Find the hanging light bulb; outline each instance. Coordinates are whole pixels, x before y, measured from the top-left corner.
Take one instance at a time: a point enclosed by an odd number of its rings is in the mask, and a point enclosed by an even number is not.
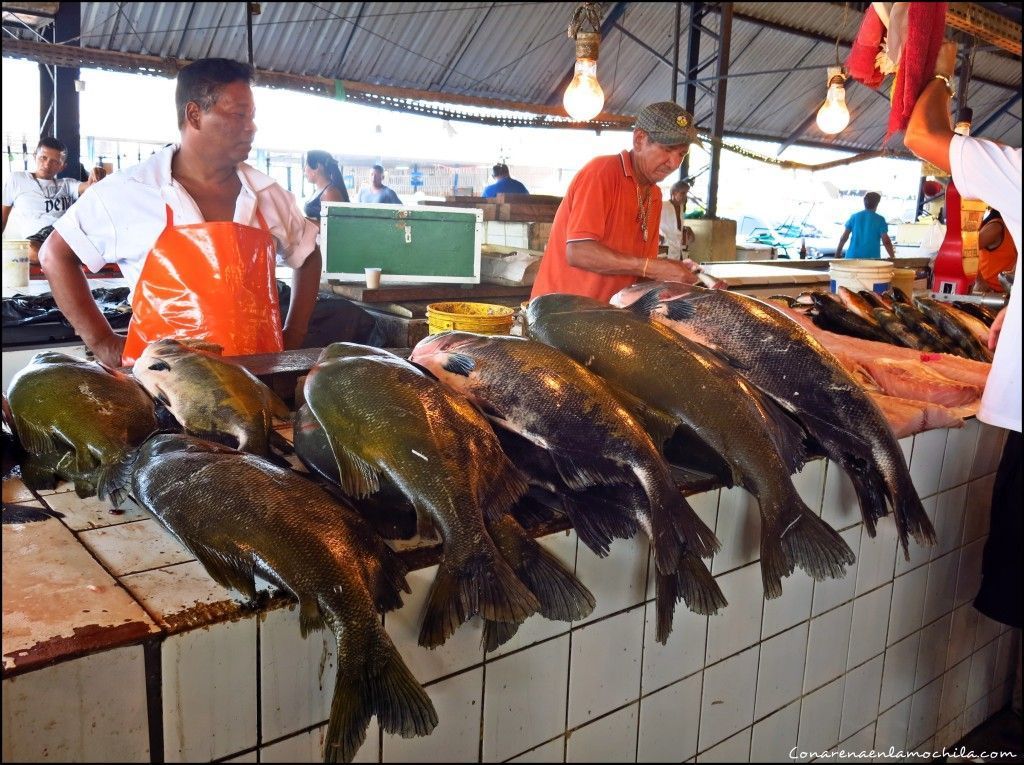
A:
[[[577,121],[589,121],[598,115],[604,107],[605,96],[597,77],[597,63],[601,36],[599,31],[600,25],[600,10],[598,5],[593,3],[582,3],[575,11],[568,27],[568,36],[575,40],[576,60],[573,79],[566,89],[563,98],[563,104],[568,114]],[[582,24],[589,24],[591,31],[581,31]]]
[[[823,133],[831,135],[838,134],[849,124],[850,114],[845,102],[845,77],[841,67],[828,67],[828,90],[825,101],[818,111],[816,121],[819,128]]]

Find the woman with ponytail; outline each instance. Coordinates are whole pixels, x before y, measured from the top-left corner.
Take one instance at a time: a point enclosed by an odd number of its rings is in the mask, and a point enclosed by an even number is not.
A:
[[[338,163],[327,151],[314,150],[307,152],[305,166],[305,178],[318,189],[315,194],[304,206],[304,213],[307,218],[315,222],[319,222],[321,215],[321,203],[325,201],[342,202],[348,202],[349,198]]]

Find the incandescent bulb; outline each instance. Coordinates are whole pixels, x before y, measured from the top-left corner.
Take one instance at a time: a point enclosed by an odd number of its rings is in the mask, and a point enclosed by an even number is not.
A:
[[[839,133],[849,124],[850,114],[845,102],[845,89],[841,80],[837,83],[830,84],[828,90],[825,102],[818,111],[816,121],[822,132],[830,135]]]
[[[596,71],[596,60],[586,59],[576,59],[574,77],[564,93],[563,104],[568,114],[573,118],[579,121],[588,121],[600,113],[604,105],[605,98],[603,90],[598,81]]]

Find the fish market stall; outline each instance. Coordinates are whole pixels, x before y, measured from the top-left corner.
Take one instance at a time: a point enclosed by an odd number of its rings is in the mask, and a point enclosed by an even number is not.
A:
[[[832,528],[855,559],[840,576],[816,581],[799,569],[783,579],[781,597],[764,597],[760,536],[766,530],[752,493],[693,475],[677,474],[696,519],[722,543],[706,568],[728,606],[704,616],[679,603],[667,640],[661,631],[658,558],[644,534],[611,542],[604,557],[582,542],[588,535],[538,505],[522,521],[544,552],[593,595],[591,608],[566,621],[530,615],[510,640],[485,652],[489,623],[473,615],[436,648],[422,647],[421,619],[444,559],[439,543],[416,540],[388,542],[409,571],[402,606],[383,615],[383,628],[437,712],[432,733],[409,738],[381,731],[375,716],[352,761],[705,761],[786,760],[791,751],[937,749],[952,744],[1004,705],[1010,692],[1015,633],[973,610],[1002,432],[969,418],[961,428],[934,428],[898,440],[913,486],[935,531],[936,545],[924,547],[911,540],[905,559],[893,515],[878,518],[873,536],[862,518],[853,484],[837,462],[811,458],[794,477],[793,485],[811,514]],[[209,567],[142,506],[78,497],[71,482],[32,491],[15,475],[4,479],[3,755],[5,760],[195,761],[319,761],[323,751],[336,675],[342,677],[333,631],[299,634],[300,606],[259,577],[255,599],[212,579]],[[290,400],[318,354],[312,350],[241,359],[277,395]],[[278,419],[271,440],[299,443],[291,425]],[[450,351],[425,345],[415,357],[429,367]],[[205,508],[232,504],[230,484],[220,482],[222,496],[207,497]],[[155,355],[145,362],[156,376],[175,358]],[[179,400],[169,387],[165,396],[177,418]],[[290,466],[305,472],[310,467],[290,454]]]

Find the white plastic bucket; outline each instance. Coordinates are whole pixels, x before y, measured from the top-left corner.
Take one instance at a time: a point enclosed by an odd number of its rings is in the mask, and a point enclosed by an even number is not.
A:
[[[2,283],[5,288],[18,288],[27,287],[29,282],[29,270],[30,242],[26,240],[10,240],[2,240]]]
[[[841,285],[854,292],[862,290],[869,290],[880,294],[887,290],[892,282],[895,267],[891,261],[868,259],[850,259],[834,262],[830,266],[829,272],[830,282],[830,289],[834,294]]]

